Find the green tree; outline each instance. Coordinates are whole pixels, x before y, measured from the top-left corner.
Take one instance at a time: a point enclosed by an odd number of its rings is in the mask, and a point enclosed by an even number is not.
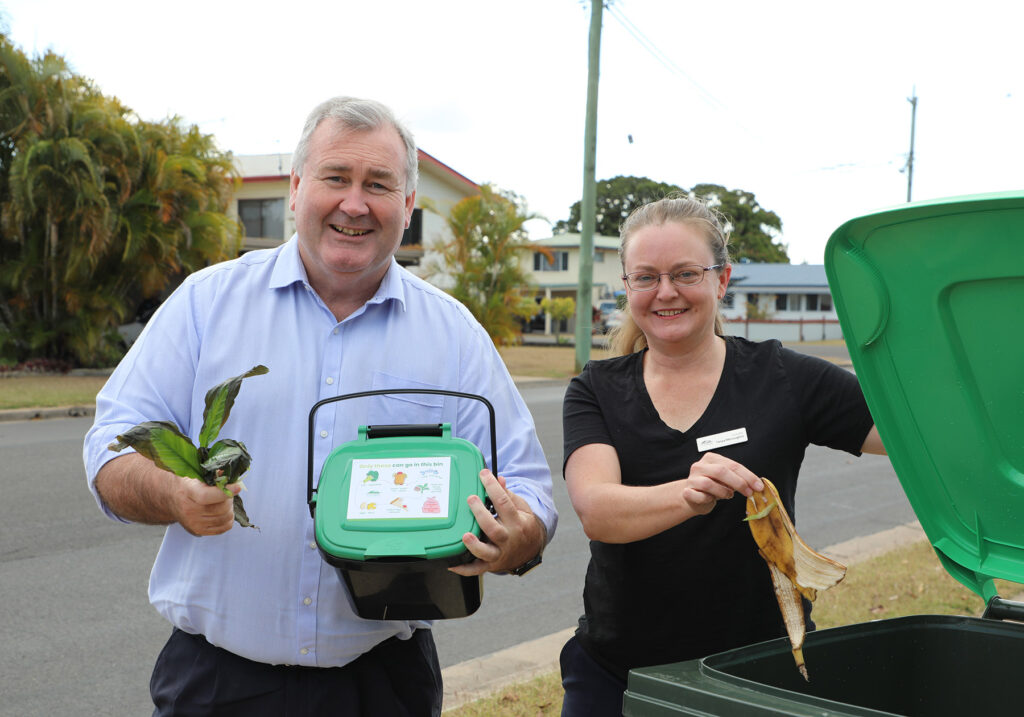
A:
[[[674,185],[655,181],[644,177],[619,176],[599,181],[596,186],[596,219],[595,232],[600,235],[618,236],[620,225],[636,207],[675,194],[686,194],[706,199],[726,218],[730,236],[730,255],[734,261],[776,262],[785,263],[789,261],[786,246],[775,242],[781,231],[782,223],[778,215],[760,206],[753,193],[738,189],[732,190],[719,185],[703,183],[686,190]],[[581,201],[571,205],[569,219],[557,222],[554,229],[556,233],[580,231]]]
[[[601,180],[596,183],[596,199],[595,234],[614,237],[619,235],[619,228],[621,224],[636,207],[683,191],[679,186],[654,181],[645,177],[625,176],[618,176],[610,179]],[[582,219],[580,200],[571,205],[569,219],[557,222],[554,228],[554,233],[579,233]]]
[[[516,342],[522,333],[518,319],[531,316],[537,308],[529,293],[529,277],[519,264],[528,245],[523,224],[537,216],[528,212],[522,197],[482,184],[480,194],[461,200],[452,207],[445,220],[452,239],[439,242],[433,247],[440,257],[426,266],[427,277],[440,284],[451,284],[447,291],[466,306],[498,345]],[[436,207],[429,205],[425,207],[436,212]]]
[[[123,351],[116,328],[133,314],[141,299],[159,295],[176,275],[236,255],[242,231],[225,213],[236,180],[229,155],[218,152],[209,138],[173,119],[158,123],[141,122],[117,100],[103,96],[89,81],[73,74],[61,57],[51,53],[31,60],[0,35],[0,359],[52,358],[82,365],[106,364]]]
[[[560,326],[562,320],[569,319],[575,315],[576,307],[575,299],[571,297],[563,297],[559,298],[546,298],[541,301],[540,307],[544,312],[550,316],[556,327]],[[556,328],[555,333],[556,343],[561,345],[562,341],[560,331]]]
[[[733,261],[747,260],[753,262],[788,263],[789,259],[786,246],[775,242],[781,231],[782,223],[778,215],[760,206],[753,193],[742,190],[730,190],[716,184],[697,184],[690,191],[691,195],[703,198],[726,217],[730,234],[729,252]]]

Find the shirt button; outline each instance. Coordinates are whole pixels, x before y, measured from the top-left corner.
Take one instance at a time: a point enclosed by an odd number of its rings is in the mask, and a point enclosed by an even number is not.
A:
[[[322,430],[320,433],[320,435],[322,438],[326,438],[328,436],[328,432],[326,430]]]
[[[301,648],[300,650],[300,654],[303,655],[307,655],[309,652],[310,651],[306,648]]]
[[[326,378],[326,382],[328,385],[332,385],[334,382],[334,381],[333,377],[328,377]]]
[[[336,335],[339,333],[339,329],[338,328],[334,328],[332,332],[335,336]]]
[[[310,541],[309,544],[309,548],[315,550],[317,547],[317,545],[315,541]]]
[[[307,597],[303,599],[303,604],[307,606],[311,605],[312,601],[311,597]]]

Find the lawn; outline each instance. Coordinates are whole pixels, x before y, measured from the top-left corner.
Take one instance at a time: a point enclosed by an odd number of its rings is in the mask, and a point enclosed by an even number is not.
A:
[[[96,394],[107,379],[103,376],[53,375],[32,375],[0,378],[0,409],[56,407],[93,404]],[[569,345],[558,346],[514,346],[501,349],[500,353],[513,376],[556,379],[566,379],[575,373],[575,349]],[[591,358],[602,358],[608,356],[608,351],[603,349],[591,349]]]

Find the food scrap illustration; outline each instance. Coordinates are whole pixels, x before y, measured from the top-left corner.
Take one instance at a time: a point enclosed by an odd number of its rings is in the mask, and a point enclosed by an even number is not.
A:
[[[440,504],[435,497],[431,496],[424,501],[422,507],[422,512],[426,514],[440,514]]]
[[[396,508],[400,508],[404,510],[408,509],[407,505],[404,504],[402,499],[403,498],[399,497],[394,499],[390,502],[390,505]]]
[[[367,472],[366,476],[363,481],[364,483],[377,481],[379,477],[379,472],[375,470],[371,470]]]
[[[397,485],[403,485],[407,477],[406,473],[402,471],[398,471],[393,474],[394,484]]]
[[[839,583],[846,575],[845,566],[813,550],[799,537],[775,487],[768,479],[762,478],[765,490],[753,494],[746,500],[746,518],[759,553],[766,562],[770,571],[776,596],[785,623],[796,664],[805,681],[809,679],[802,652],[805,634],[805,622],[801,596],[810,601],[815,600],[818,590],[825,590]]]
[[[425,483],[414,486],[414,492],[426,492],[429,488],[429,484]]]
[[[373,501],[368,503],[364,502],[359,505],[361,510],[367,510],[371,511],[376,510],[377,506]]]

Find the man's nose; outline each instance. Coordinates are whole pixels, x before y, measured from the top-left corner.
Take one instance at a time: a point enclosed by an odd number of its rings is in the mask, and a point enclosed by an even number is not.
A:
[[[362,187],[354,185],[344,189],[338,205],[339,209],[350,216],[361,216],[367,214],[369,210],[366,200],[366,195]]]

